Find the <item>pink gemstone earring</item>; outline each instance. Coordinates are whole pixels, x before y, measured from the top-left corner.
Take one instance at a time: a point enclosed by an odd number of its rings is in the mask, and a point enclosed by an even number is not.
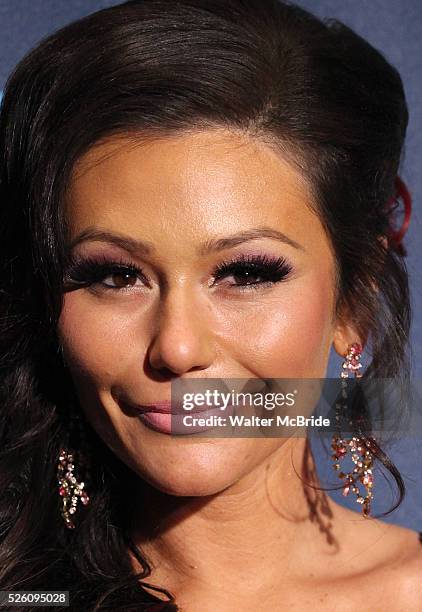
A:
[[[86,506],[89,502],[89,498],[84,488],[86,483],[82,482],[78,482],[73,472],[74,468],[73,459],[73,454],[63,447],[60,451],[57,473],[58,487],[58,492],[62,502],[61,513],[67,528],[72,529],[76,528],[72,518],[77,509],[77,505],[79,500]]]
[[[342,379],[342,399],[336,403],[336,423],[337,433],[333,436],[331,447],[333,451],[334,468],[338,473],[339,478],[344,480],[343,496],[348,496],[351,490],[356,496],[356,502],[362,505],[362,512],[365,517],[369,516],[373,497],[372,489],[374,480],[373,473],[373,455],[367,442],[364,438],[357,436],[347,439],[341,436],[339,430],[340,413],[346,408],[347,400],[347,382]],[[342,366],[341,379],[349,378],[349,372],[353,373],[355,378],[362,378],[360,370],[362,366],[361,362],[362,346],[358,343],[350,344]],[[346,472],[341,471],[340,461],[346,458],[349,451],[351,452],[351,458],[355,466],[352,471]],[[363,486],[363,491],[359,490]]]

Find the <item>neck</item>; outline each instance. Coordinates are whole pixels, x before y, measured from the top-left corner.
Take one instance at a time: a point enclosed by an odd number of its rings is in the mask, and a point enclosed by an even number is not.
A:
[[[142,482],[134,509],[132,521],[134,540],[148,560],[153,569],[151,576],[155,583],[180,592],[184,584],[201,585],[201,589],[214,591],[217,585],[235,584],[237,589],[266,590],[281,578],[305,580],[315,575],[315,557],[331,553],[336,540],[333,530],[335,515],[341,508],[322,491],[314,488],[319,486],[311,451],[307,440],[294,438],[288,440],[262,464],[240,481],[215,495],[203,497],[178,497],[165,494]],[[138,524],[134,517],[142,517]]]

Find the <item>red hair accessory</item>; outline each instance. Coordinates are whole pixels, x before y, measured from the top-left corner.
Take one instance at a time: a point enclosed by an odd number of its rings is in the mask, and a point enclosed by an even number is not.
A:
[[[386,212],[390,220],[390,229],[388,233],[389,246],[401,256],[406,256],[407,254],[406,250],[402,243],[403,238],[409,227],[412,208],[412,202],[410,194],[403,180],[398,175],[395,179],[395,187],[396,193],[388,201],[386,208]],[[404,208],[404,219],[398,230],[393,228],[395,213],[398,207],[400,198],[403,202]]]

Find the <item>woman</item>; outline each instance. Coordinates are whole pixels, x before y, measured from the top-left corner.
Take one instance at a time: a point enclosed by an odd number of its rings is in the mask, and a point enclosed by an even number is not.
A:
[[[90,15],[47,38],[20,63],[7,84],[1,115],[1,252],[2,272],[0,572],[2,590],[69,590],[71,609],[224,611],[299,610],[421,610],[422,548],[416,532],[371,517],[372,462],[387,466],[403,493],[401,477],[370,433],[358,427],[366,408],[355,401],[349,415],[365,456],[365,492],[344,473],[340,486],[352,488],[365,511],[361,516],[331,501],[318,481],[306,437],[215,437],[171,435],[169,401],[172,383],[192,379],[324,379],[331,344],[344,359],[345,373],[406,379],[410,312],[407,273],[392,225],[391,208],[408,116],[400,75],[375,49],[339,22],[324,24],[303,10],[274,0],[146,0],[128,2]],[[334,457],[339,466],[347,443],[333,437]]]

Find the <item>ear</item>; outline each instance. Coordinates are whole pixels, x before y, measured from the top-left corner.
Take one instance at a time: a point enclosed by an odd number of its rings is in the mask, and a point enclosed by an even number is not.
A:
[[[349,346],[353,343],[358,342],[363,348],[368,338],[363,337],[362,333],[358,331],[356,324],[354,324],[350,312],[343,312],[342,317],[338,317],[337,322],[334,327],[333,344],[335,350],[340,356],[345,357]]]

